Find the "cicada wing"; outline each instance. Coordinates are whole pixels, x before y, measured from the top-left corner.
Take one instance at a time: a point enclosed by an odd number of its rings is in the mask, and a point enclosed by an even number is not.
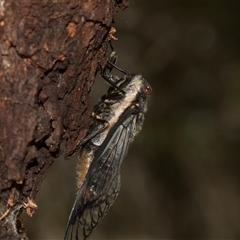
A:
[[[64,240],[78,239],[78,236],[73,236],[74,233],[78,233],[78,230],[77,229],[79,225],[77,221],[76,212],[76,202],[75,202],[70,214],[69,221],[68,219],[67,227],[65,233]],[[76,230],[73,229],[76,228]]]
[[[83,228],[83,235],[85,240],[90,234],[93,230],[106,214],[108,210],[115,200],[119,192],[120,188],[120,173],[113,169],[109,170],[103,174],[98,173],[98,179],[96,176],[92,176],[96,181],[91,180],[84,183],[77,197],[72,210],[70,216],[65,236],[65,239],[78,239],[78,232],[81,231],[79,228]],[[114,176],[110,176],[111,173]],[[103,176],[106,175],[106,177]]]
[[[106,142],[96,150],[95,156],[89,169],[89,171],[83,184],[79,191],[69,218],[65,236],[65,240],[78,239],[79,228],[82,227],[84,239],[86,239],[106,214],[111,205],[113,204],[120,190],[120,169],[122,161],[127,151],[129,144],[132,140],[132,133],[134,129],[135,121],[134,116],[130,117],[111,133]]]
[[[86,239],[101,221],[106,214],[108,210],[115,200],[119,192],[120,188],[120,174],[116,174],[113,182],[111,187],[115,186],[114,191],[109,190],[106,192],[102,191],[96,199],[88,206],[79,220],[83,228],[83,235]]]
[[[120,190],[120,168],[123,157],[124,156],[123,151],[125,149],[125,145],[127,145],[127,130],[124,126],[120,126],[117,131],[116,130],[111,139],[106,146],[101,152],[98,157],[97,161],[93,163],[95,167],[91,175],[92,179],[96,179],[96,184],[92,184],[90,188],[94,194],[94,198],[92,202],[88,206],[84,212],[80,219],[81,224],[83,227],[83,233],[84,237],[88,237],[97,225],[103,218],[106,214],[109,209],[114,202]],[[95,154],[98,155],[98,153]]]

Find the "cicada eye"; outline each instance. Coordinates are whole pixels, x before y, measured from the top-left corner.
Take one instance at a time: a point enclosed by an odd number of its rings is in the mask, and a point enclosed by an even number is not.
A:
[[[145,84],[145,86],[144,84],[142,88],[144,93],[147,94],[151,94],[152,90],[151,86],[147,84]]]

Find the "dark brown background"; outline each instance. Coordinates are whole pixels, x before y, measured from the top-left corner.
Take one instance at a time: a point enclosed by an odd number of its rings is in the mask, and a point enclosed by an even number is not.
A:
[[[118,41],[114,43],[120,57],[117,65],[130,72],[142,73],[153,87],[153,93],[143,130],[130,149],[122,168],[122,187],[119,197],[103,221],[94,232],[90,239],[240,239],[240,192],[239,188],[240,142],[240,34],[239,1],[136,1],[130,1],[130,7],[123,12],[119,12],[115,18]],[[36,199],[39,208],[32,219],[26,216],[27,226],[30,239],[62,239],[68,217],[75,195],[75,168],[76,162],[74,158],[69,161],[59,158],[50,170]],[[97,84],[101,87],[107,85],[98,77]]]

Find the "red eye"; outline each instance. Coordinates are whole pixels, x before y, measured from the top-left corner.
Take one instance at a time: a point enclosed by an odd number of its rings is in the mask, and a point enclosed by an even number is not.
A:
[[[144,93],[147,94],[151,94],[152,90],[151,86],[146,84],[146,86],[145,84],[142,88]]]

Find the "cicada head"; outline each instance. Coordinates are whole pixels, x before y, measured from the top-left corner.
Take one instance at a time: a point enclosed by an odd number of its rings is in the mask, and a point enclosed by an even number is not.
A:
[[[144,79],[142,75],[128,75],[125,80],[119,87],[124,91],[126,95],[125,98],[127,98],[131,99],[132,103],[133,104],[137,105],[140,111],[140,112],[145,113],[147,110],[147,105],[150,98],[150,95],[152,91],[152,89],[148,82]]]
[[[147,110],[147,105],[150,98],[150,94],[152,93],[152,89],[150,85],[141,75],[137,75],[141,80],[141,86],[139,90],[138,97],[138,101],[139,107],[142,113],[145,113]]]

